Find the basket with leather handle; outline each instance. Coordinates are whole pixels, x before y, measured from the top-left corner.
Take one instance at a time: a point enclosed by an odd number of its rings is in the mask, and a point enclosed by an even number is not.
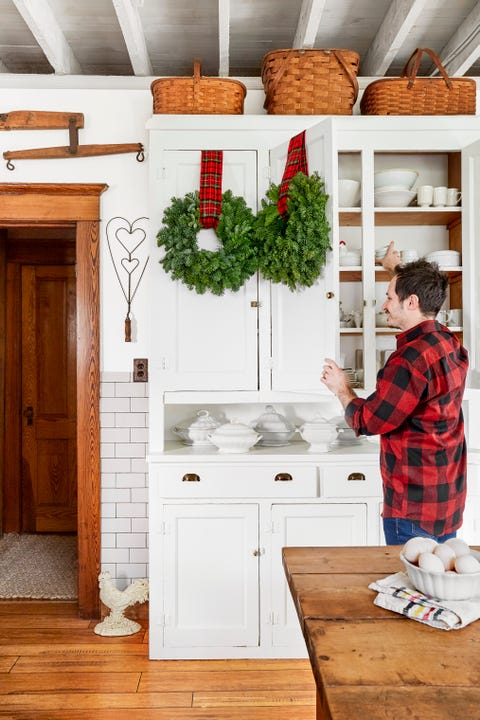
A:
[[[427,48],[417,48],[406,64],[399,78],[390,78],[375,80],[366,87],[360,103],[360,110],[363,115],[452,115],[461,114],[470,115],[476,113],[476,82],[471,78],[450,78],[435,53]],[[423,53],[429,55],[440,72],[441,77],[417,77]]]
[[[270,52],[263,58],[261,75],[266,95],[264,106],[268,114],[335,115],[350,115],[358,94],[358,85],[357,76],[360,56],[354,51],[342,49],[284,49]]]
[[[160,78],[153,81],[151,85],[151,90],[153,97],[153,114],[243,114],[246,86],[237,80],[214,77],[201,77],[201,70],[200,61],[194,60],[194,77],[178,77]]]

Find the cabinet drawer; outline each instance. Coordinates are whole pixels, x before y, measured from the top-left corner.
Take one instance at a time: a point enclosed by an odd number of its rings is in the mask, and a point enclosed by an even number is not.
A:
[[[191,498],[246,497],[254,498],[265,497],[273,498],[296,497],[316,497],[318,493],[318,472],[315,465],[294,465],[282,462],[274,466],[247,464],[203,464],[194,461],[167,465],[159,464],[151,466],[150,475],[150,483],[156,487],[159,497]]]
[[[350,497],[373,496],[382,496],[382,482],[380,472],[378,465],[366,465],[361,463],[356,464],[352,463],[347,465],[325,466],[321,468],[321,480],[322,496],[329,497]]]

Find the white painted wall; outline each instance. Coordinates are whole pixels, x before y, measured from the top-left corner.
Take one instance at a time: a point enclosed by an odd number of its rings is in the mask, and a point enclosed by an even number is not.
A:
[[[145,126],[152,113],[151,78],[71,78],[51,76],[0,75],[0,114],[16,110],[46,110],[80,112],[85,116],[85,127],[79,130],[79,144],[142,143],[146,151],[144,163],[137,162],[134,154],[126,154],[85,158],[49,160],[14,160],[15,170],[9,171],[3,158],[3,151],[69,145],[68,130],[31,131],[0,131],[0,182],[31,183],[51,182],[66,183],[106,183],[110,187],[101,197],[101,372],[131,371],[133,358],[149,357],[148,320],[148,278],[154,275],[159,256],[154,232],[148,239],[150,260],[132,305],[132,343],[124,342],[124,322],[127,306],[112,264],[107,242],[106,225],[109,219],[118,216],[126,218],[130,223],[143,216],[148,216],[147,198],[148,164],[148,136]],[[261,86],[247,92],[245,112],[261,114],[264,95]]]

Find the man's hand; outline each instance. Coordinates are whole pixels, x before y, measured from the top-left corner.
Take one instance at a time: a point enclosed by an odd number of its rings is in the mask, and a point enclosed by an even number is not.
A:
[[[351,400],[357,397],[351,386],[347,376],[341,368],[331,358],[325,358],[321,380],[327,387],[339,400],[344,408],[348,405]]]
[[[394,243],[395,242],[391,241],[388,246],[387,251],[384,257],[381,261],[383,268],[393,277],[395,270],[396,266],[401,263],[400,255],[398,251],[394,247]]]

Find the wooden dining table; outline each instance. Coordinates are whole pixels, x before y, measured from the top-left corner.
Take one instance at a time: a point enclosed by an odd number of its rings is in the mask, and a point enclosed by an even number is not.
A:
[[[375,605],[376,592],[368,588],[369,583],[404,569],[399,557],[400,546],[375,547],[285,547],[282,552],[283,565],[307,647],[317,689],[316,720],[480,720],[480,622],[476,621],[461,629],[448,631],[432,627]]]

